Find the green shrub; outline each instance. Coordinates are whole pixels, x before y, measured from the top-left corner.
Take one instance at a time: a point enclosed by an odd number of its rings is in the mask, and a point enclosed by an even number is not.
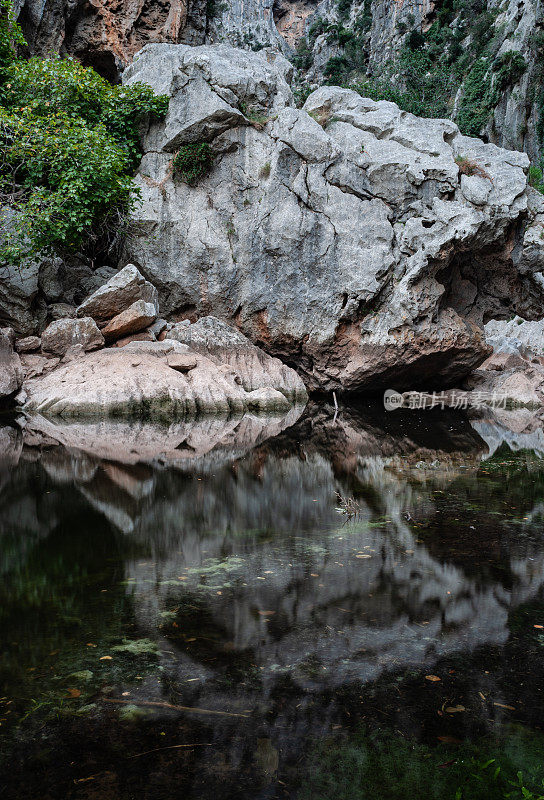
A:
[[[63,114],[68,118],[85,120],[90,125],[103,125],[108,134],[115,138],[119,144],[127,150],[133,162],[140,156],[138,126],[143,117],[149,114],[155,117],[164,117],[168,106],[168,98],[164,96],[156,97],[149,86],[139,83],[128,86],[113,86],[91,68],[86,68],[72,58],[63,59],[55,56],[47,59],[33,58],[27,60],[15,59],[5,71],[6,79],[0,93],[0,101],[4,107],[15,109],[23,107],[37,117],[48,116],[53,111]]]
[[[3,80],[2,72],[5,67],[10,64],[15,55],[17,46],[25,44],[23,35],[20,27],[16,21],[11,2],[11,0],[0,0],[0,80]]]
[[[102,125],[90,126],[80,118],[72,118],[61,112],[54,113],[47,117],[36,117],[29,108],[16,113],[0,107],[0,140],[3,156],[0,184],[3,195],[9,197],[13,187],[17,187],[18,197],[11,205],[15,212],[1,247],[0,254],[3,259],[15,263],[22,258],[55,247],[72,251],[80,249],[98,222],[103,230],[117,221],[119,213],[128,211],[134,198],[133,184],[130,175],[130,157],[128,152],[110,136]]]
[[[174,158],[173,163],[174,169],[177,175],[186,183],[190,186],[194,186],[198,181],[202,177],[210,171],[212,166],[214,156],[209,143],[196,142],[182,146]]]
[[[491,79],[488,60],[482,56],[474,65],[465,79],[463,95],[460,102],[457,117],[457,121],[462,132],[470,136],[478,136],[488,121],[492,111]]]
[[[523,56],[518,51],[507,51],[497,58],[493,66],[493,70],[496,74],[494,89],[495,88],[498,94],[509,86],[517,83],[527,68],[527,64]]]
[[[23,41],[7,0],[0,0],[0,146],[3,156],[0,166],[0,189],[2,202],[11,208],[9,226],[5,218],[0,220],[5,236],[0,248],[0,259],[17,262],[42,250],[77,251],[94,239],[115,234],[114,229],[138,196],[130,175],[140,157],[138,127],[145,115],[160,117],[167,112],[168,98],[155,96],[149,86],[138,84],[127,87],[111,85],[93,70],[70,58],[22,59],[16,56],[15,47]]]
[[[544,176],[543,169],[537,165],[533,165],[529,168],[528,177],[528,182],[530,186],[531,186],[544,195]]]

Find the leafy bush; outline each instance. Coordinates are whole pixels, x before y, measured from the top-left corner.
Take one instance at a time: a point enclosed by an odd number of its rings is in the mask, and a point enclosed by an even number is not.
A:
[[[38,118],[27,108],[16,114],[0,107],[0,140],[3,152],[0,187],[4,196],[18,198],[10,204],[17,210],[6,231],[0,254],[6,261],[17,262],[20,258],[57,245],[68,250],[78,250],[96,223],[107,226],[117,220],[119,210],[128,211],[133,195],[133,184],[129,173],[130,159],[128,152],[111,137],[102,125],[90,127],[80,118],[72,118],[61,112]]]
[[[111,85],[93,70],[70,58],[22,59],[16,57],[14,46],[21,43],[20,31],[13,21],[10,3],[1,0],[0,49],[1,68],[0,95],[0,201],[12,209],[8,226],[5,214],[3,221],[4,241],[0,248],[0,258],[14,262],[43,250],[78,250],[98,233],[109,233],[138,196],[130,176],[140,156],[138,130],[139,124],[146,115],[161,117],[167,112],[168,98],[155,96],[149,86],[138,84],[127,87]]]
[[[493,69],[496,74],[495,85],[496,83],[496,91],[499,92],[511,85],[517,83],[527,68],[527,64],[523,56],[518,51],[507,51],[498,58],[493,65]]]
[[[24,44],[24,38],[20,27],[16,21],[11,2],[11,0],[0,0],[0,79],[2,79],[1,73],[6,65],[10,64],[14,56],[17,46]]]
[[[402,82],[392,72],[388,75],[363,81],[349,86],[364,96],[377,100],[387,100],[397,103],[402,109],[423,117],[445,117],[450,112],[455,86],[455,78],[451,68],[446,65],[433,65],[427,53],[421,50],[413,51],[405,47],[395,68],[402,72]]]
[[[213,153],[209,144],[196,142],[184,145],[178,152],[174,158],[173,163],[174,169],[181,179],[190,186],[194,186],[198,181],[202,177],[210,171],[214,158]]]
[[[481,57],[474,65],[465,79],[463,95],[461,99],[457,116],[457,121],[462,132],[470,136],[478,136],[489,119],[492,109],[491,80],[488,59]]]
[[[543,169],[537,165],[533,165],[529,168],[528,177],[528,182],[530,186],[531,186],[544,195],[544,176]]]

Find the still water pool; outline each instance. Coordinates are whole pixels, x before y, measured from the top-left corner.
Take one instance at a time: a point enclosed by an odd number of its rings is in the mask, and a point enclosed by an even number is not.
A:
[[[503,412],[503,418],[471,420],[445,411],[385,413],[373,407],[342,408],[337,416],[326,406],[312,405],[283,419],[204,420],[163,427],[129,423],[54,424],[45,420],[0,421],[0,790],[2,798],[108,800],[270,798],[372,800],[404,798],[542,798],[544,787],[544,437],[525,412]]]

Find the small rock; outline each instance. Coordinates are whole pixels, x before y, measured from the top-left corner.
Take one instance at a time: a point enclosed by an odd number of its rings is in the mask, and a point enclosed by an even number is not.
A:
[[[168,322],[162,318],[158,318],[149,328],[149,331],[153,333],[157,337],[164,331],[168,328]]]
[[[513,353],[502,352],[500,353],[493,353],[480,367],[481,370],[488,369],[502,371],[520,367],[522,368],[527,364],[522,357]]]
[[[197,367],[198,361],[196,357],[192,355],[187,355],[180,353],[174,353],[167,355],[167,360],[168,366],[177,371],[185,373]]]
[[[15,350],[20,353],[34,352],[40,349],[41,343],[40,337],[36,336],[30,336],[17,340],[15,343]]]
[[[60,319],[51,323],[42,333],[42,350],[63,356],[72,345],[81,345],[85,351],[98,349],[104,346],[104,338],[93,319],[89,317],[81,319]]]
[[[102,330],[105,339],[111,341],[141,331],[150,325],[156,319],[156,308],[154,304],[146,302],[143,300],[138,300],[126,309],[111,319],[108,323]]]
[[[67,303],[60,302],[58,303],[54,303],[48,306],[48,313],[50,318],[54,321],[59,319],[72,318],[76,318],[76,307]]]
[[[127,309],[133,304],[140,300],[154,305],[155,311],[152,323],[158,314],[158,296],[156,288],[142,276],[138,269],[133,265],[128,265],[119,272],[91,295],[77,309],[78,316],[90,316],[100,323],[104,323]]]
[[[246,397],[248,408],[254,410],[265,411],[285,411],[290,407],[290,403],[280,391],[270,388],[263,388],[249,392]]]
[[[139,333],[130,335],[122,338],[116,341],[113,345],[115,347],[122,347],[126,346],[132,342],[137,341],[143,341],[152,342],[156,340],[153,334],[149,332],[149,329]]]

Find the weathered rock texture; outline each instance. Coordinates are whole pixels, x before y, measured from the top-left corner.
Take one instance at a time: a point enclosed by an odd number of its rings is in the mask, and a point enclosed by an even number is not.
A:
[[[480,326],[489,319],[508,317],[515,311],[530,319],[540,316],[544,297],[538,273],[543,268],[542,209],[526,187],[527,156],[462,136],[453,122],[415,118],[388,101],[376,103],[348,90],[326,86],[311,94],[302,110],[296,110],[286,81],[290,67],[282,56],[266,51],[250,54],[223,45],[208,47],[149,45],[125,72],[126,82],[141,80],[172,97],[166,122],[152,126],[143,139],[145,152],[137,179],[144,200],[136,211],[125,254],[159,288],[162,312],[192,319],[210,313],[231,323],[268,352],[297,367],[310,388],[358,390],[454,384],[490,354]],[[192,189],[172,172],[172,154],[187,142],[209,140],[216,155],[212,171]]]
[[[85,64],[92,66],[105,77],[115,80],[122,69],[142,46],[149,42],[176,42],[199,43],[203,41],[206,27],[206,3],[202,0],[169,0],[159,3],[152,0],[141,0],[137,3],[126,0],[47,0],[40,2],[33,0],[16,0],[15,5],[31,53],[45,56],[53,52],[75,56]]]
[[[292,399],[305,399],[306,394],[303,382],[296,372],[283,364],[279,359],[270,356],[254,345],[237,330],[214,317],[209,315],[192,324],[187,321],[173,326],[168,333],[168,337],[188,345],[193,352],[202,354],[222,367],[226,365],[229,372],[234,372],[243,388],[248,392],[272,388],[280,391]]]
[[[14,345],[15,339],[13,330],[9,328],[0,328],[0,402],[13,396],[19,389],[23,380],[23,370],[21,366],[20,358],[14,350]]]
[[[84,300],[77,310],[77,314],[81,317],[90,316],[98,323],[103,325],[110,320],[125,311],[137,301],[142,301],[155,307],[156,317],[158,313],[158,300],[156,288],[145,279],[134,265],[129,264],[114,275],[91,295]]]
[[[44,351],[58,355],[64,355],[71,346],[79,345],[86,351],[98,349],[104,346],[104,338],[93,319],[85,317],[81,319],[64,318],[53,322],[43,331],[41,339],[41,346]]]
[[[298,377],[294,375],[288,382],[284,394],[273,387],[268,387],[266,395],[246,392],[232,369],[224,368],[200,354],[193,354],[186,345],[171,340],[162,342],[133,342],[122,348],[110,348],[80,356],[60,365],[53,371],[26,381],[24,388],[27,396],[23,409],[27,412],[37,412],[51,416],[76,417],[141,417],[156,420],[199,414],[240,414],[250,409],[279,412],[288,411],[291,406],[288,392]],[[189,368],[179,370],[179,355],[190,358]],[[298,397],[305,397],[303,386]]]

